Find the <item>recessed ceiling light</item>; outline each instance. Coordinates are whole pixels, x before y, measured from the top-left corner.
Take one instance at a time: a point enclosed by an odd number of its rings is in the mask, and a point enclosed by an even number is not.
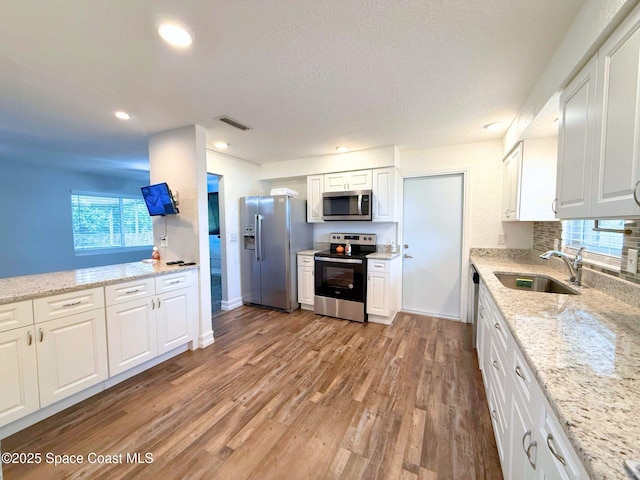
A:
[[[337,148],[336,146],[336,151],[340,153],[342,153],[350,151],[350,148],[346,146],[338,146]]]
[[[229,145],[225,142],[220,141],[214,143],[214,147],[218,148],[219,149],[227,149]]]
[[[483,128],[487,130],[488,131],[498,131],[504,128],[506,123],[502,122],[493,122],[495,123],[490,123],[483,126]]]
[[[127,120],[131,119],[131,115],[129,113],[122,111],[117,111],[116,113],[115,111],[115,116],[119,119],[123,120]]]
[[[162,22],[158,28],[158,33],[166,42],[175,47],[184,48],[189,46],[192,44],[194,35],[192,31],[187,27],[175,21]]]

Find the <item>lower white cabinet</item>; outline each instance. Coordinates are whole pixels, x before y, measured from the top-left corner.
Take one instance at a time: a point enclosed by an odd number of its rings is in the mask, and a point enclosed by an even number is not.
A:
[[[301,254],[297,254],[298,284],[298,302],[301,304],[301,308],[307,310],[313,310],[314,308],[315,285],[314,270],[314,257],[309,255]]]
[[[109,375],[113,376],[141,364],[194,339],[194,321],[197,305],[195,291],[195,283],[189,270],[181,273],[164,275],[153,278],[128,282],[106,287],[107,309],[107,331],[109,350]]]
[[[378,259],[367,259],[367,285],[366,308],[369,321],[378,323],[391,324],[398,310],[400,294],[400,257],[398,256],[393,259],[386,260]]]
[[[105,319],[104,308],[93,310],[36,324],[35,333],[37,350],[40,406],[44,407],[105,380],[108,376]]]
[[[532,479],[547,480],[587,480],[589,477],[551,408],[549,403],[527,364],[519,347],[485,285],[481,282],[479,296],[478,355],[496,442],[505,480],[528,480]]]
[[[2,371],[2,380],[0,384],[0,427],[39,409],[38,373],[37,368],[36,349],[33,324],[8,331],[0,332],[0,364]]]

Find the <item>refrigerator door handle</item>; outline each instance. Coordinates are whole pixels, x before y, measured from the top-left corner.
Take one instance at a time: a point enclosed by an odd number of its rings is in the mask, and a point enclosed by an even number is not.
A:
[[[263,261],[263,254],[262,249],[263,245],[262,238],[262,225],[263,215],[257,214],[255,219],[256,223],[256,249],[257,261]]]

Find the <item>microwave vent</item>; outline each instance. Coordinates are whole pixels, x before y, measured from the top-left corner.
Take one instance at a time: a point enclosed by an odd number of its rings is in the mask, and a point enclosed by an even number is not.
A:
[[[235,128],[239,129],[243,131],[249,130],[252,128],[248,126],[227,116],[223,116],[218,118],[218,120],[227,124]]]

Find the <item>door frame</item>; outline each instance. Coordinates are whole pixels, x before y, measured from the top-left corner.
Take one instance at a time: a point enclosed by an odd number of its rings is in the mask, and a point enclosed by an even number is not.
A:
[[[469,214],[471,202],[471,197],[469,187],[470,182],[468,169],[447,169],[439,170],[435,169],[427,172],[417,173],[400,174],[399,197],[401,199],[399,207],[399,215],[398,236],[399,240],[398,244],[400,255],[403,255],[404,235],[404,183],[405,179],[419,178],[424,177],[435,177],[453,175],[462,175],[462,241],[460,281],[460,319],[451,319],[453,320],[467,323],[467,303],[468,287],[469,255],[468,233],[469,225]],[[401,262],[401,281],[404,282],[403,262]]]

